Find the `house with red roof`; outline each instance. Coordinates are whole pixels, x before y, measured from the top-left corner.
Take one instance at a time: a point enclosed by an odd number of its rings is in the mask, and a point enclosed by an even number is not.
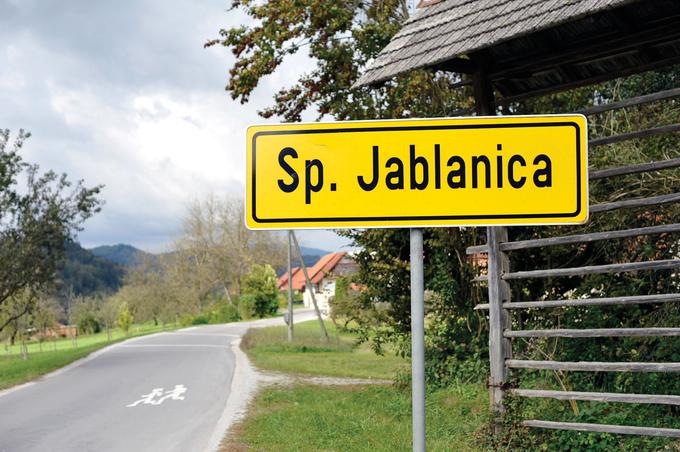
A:
[[[330,311],[329,300],[335,293],[335,282],[338,277],[343,276],[347,276],[357,271],[357,265],[347,252],[334,252],[323,256],[317,261],[315,265],[307,269],[309,278],[314,292],[317,303],[321,312],[327,315]],[[311,296],[306,288],[306,282],[304,274],[301,268],[296,267],[291,270],[293,290],[300,292],[304,291],[303,300],[305,307],[313,307]],[[288,286],[288,271],[278,280],[277,287],[281,290],[287,290]]]

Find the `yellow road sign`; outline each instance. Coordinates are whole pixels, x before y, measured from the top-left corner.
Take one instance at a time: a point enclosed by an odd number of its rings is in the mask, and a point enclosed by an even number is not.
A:
[[[331,228],[356,227],[403,227],[465,225],[519,225],[584,223],[588,216],[587,130],[586,117],[579,115],[551,115],[372,121],[251,126],[247,135],[247,159],[246,224],[254,229]]]

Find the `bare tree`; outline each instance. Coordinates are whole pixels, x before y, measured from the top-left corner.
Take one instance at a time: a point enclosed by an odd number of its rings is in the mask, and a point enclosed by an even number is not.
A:
[[[244,207],[241,199],[234,197],[220,199],[210,196],[204,200],[193,202],[189,207],[185,218],[181,237],[176,241],[176,250],[187,269],[186,274],[191,276],[193,283],[201,297],[219,288],[223,291],[226,298],[231,301],[231,295],[240,296],[243,278],[248,274],[252,265],[256,263],[278,266],[283,263],[285,247],[283,237],[279,234],[266,231],[251,231],[244,226]]]

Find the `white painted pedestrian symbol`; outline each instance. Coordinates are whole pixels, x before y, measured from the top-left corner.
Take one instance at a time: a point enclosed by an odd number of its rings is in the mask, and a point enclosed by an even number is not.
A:
[[[141,404],[146,405],[161,405],[166,399],[179,400],[185,400],[183,395],[188,389],[182,385],[175,385],[174,389],[166,391],[162,388],[155,388],[148,394],[141,396],[142,398],[131,404],[127,405],[127,407],[134,407]]]

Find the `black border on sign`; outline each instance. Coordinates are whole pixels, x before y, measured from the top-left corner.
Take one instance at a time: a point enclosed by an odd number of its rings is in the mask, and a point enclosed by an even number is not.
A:
[[[386,222],[390,221],[429,220],[457,220],[514,219],[568,218],[578,216],[581,212],[581,156],[580,127],[576,122],[570,121],[558,122],[521,123],[509,124],[474,124],[452,125],[380,127],[324,129],[313,129],[268,131],[256,132],[252,138],[252,219],[259,223],[273,223],[320,222],[335,221],[339,222],[376,221]],[[256,141],[259,136],[270,135],[278,135],[363,132],[369,132],[431,130],[468,129],[513,128],[536,127],[564,127],[569,126],[574,127],[576,134],[576,176],[577,180],[576,201],[576,211],[567,213],[471,215],[402,216],[350,217],[287,218],[273,218],[261,219],[256,214]]]

